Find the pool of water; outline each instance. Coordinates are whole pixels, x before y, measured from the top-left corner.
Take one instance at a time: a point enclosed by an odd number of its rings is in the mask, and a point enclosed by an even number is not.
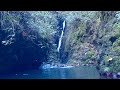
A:
[[[98,72],[94,66],[81,66],[81,67],[65,68],[50,68],[46,69],[32,70],[21,72],[8,74],[4,75],[6,74],[2,75],[1,73],[0,78],[1,79],[100,79],[100,76]]]

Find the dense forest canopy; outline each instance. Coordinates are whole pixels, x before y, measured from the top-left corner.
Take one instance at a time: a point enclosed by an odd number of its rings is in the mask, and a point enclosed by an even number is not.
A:
[[[0,72],[6,70],[13,70],[25,68],[38,68],[43,62],[50,63],[59,63],[59,61],[62,63],[76,65],[76,64],[85,65],[94,65],[98,68],[100,72],[110,72],[115,73],[120,72],[120,12],[118,11],[0,11],[0,26],[1,24],[0,31],[0,66],[1,64]],[[62,42],[60,56],[62,58],[58,58],[57,48],[60,35],[60,29],[59,24],[61,19],[65,20],[66,22],[66,29],[64,32],[64,34]]]

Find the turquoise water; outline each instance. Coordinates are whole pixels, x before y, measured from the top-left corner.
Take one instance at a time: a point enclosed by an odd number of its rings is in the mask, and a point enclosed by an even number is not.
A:
[[[33,70],[21,72],[8,74],[6,75],[0,75],[0,79],[99,79],[100,77],[99,73],[98,72],[95,67],[91,66],[92,67],[88,66],[81,66],[81,67],[65,68],[51,68],[47,69]]]

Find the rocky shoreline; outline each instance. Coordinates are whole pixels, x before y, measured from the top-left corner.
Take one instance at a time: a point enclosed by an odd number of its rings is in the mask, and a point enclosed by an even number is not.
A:
[[[71,64],[67,64],[55,63],[43,63],[39,68],[47,69],[48,68],[67,68],[68,67],[69,68],[74,67],[87,66],[95,66],[93,63],[89,64],[83,64],[77,63]]]
[[[116,73],[108,72],[103,72],[105,73],[100,73],[101,79],[120,79],[120,72]]]

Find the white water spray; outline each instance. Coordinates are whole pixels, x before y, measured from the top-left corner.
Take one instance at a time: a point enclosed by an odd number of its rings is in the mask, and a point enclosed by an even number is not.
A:
[[[59,42],[57,50],[59,52],[61,45],[63,34],[65,32],[63,32],[65,28],[65,19],[63,23],[63,28],[60,38],[59,37]]]

